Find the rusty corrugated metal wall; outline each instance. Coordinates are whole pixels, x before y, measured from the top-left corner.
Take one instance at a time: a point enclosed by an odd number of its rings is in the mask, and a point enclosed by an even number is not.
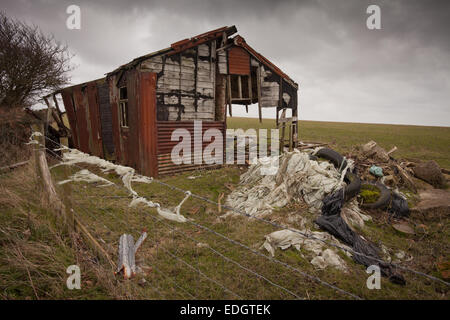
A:
[[[209,165],[205,164],[199,165],[194,163],[194,157],[201,156],[194,153],[194,122],[190,121],[160,121],[156,123],[157,127],[157,134],[158,174],[161,175],[180,172],[195,169],[201,167],[213,167],[218,165]],[[178,141],[171,141],[172,132],[178,128],[183,128],[189,131],[191,138],[191,151],[192,153],[191,164],[185,164],[177,165],[172,162],[171,157],[172,148],[180,142]],[[223,137],[225,136],[226,127],[224,122],[216,121],[204,121],[202,124],[202,137],[206,130],[213,128],[217,129],[221,132]],[[211,142],[201,141],[202,147],[202,154],[205,147]]]
[[[97,82],[93,81],[88,83],[64,89],[61,93],[71,129],[74,147],[86,153],[101,157],[104,157],[102,138],[102,134]]]
[[[250,75],[250,56],[246,50],[242,48],[238,47],[233,47],[228,50],[228,54],[229,72],[230,74],[243,75]]]

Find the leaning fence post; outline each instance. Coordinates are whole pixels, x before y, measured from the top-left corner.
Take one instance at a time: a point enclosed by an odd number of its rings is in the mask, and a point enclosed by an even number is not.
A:
[[[52,211],[56,214],[57,218],[61,219],[66,224],[66,210],[65,206],[57,194],[56,189],[53,183],[52,178],[48,166],[45,150],[45,141],[43,124],[41,123],[32,127],[39,134],[33,134],[33,139],[38,142],[34,144],[34,154],[37,172],[38,180],[42,187],[44,195],[44,202],[51,207]]]

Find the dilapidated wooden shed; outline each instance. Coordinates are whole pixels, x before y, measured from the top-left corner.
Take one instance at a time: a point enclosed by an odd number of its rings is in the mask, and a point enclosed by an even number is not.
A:
[[[194,120],[202,120],[202,131],[215,128],[226,134],[227,105],[231,116],[232,105],[241,105],[246,106],[257,103],[261,120],[261,108],[276,107],[277,124],[280,112],[291,109],[293,122],[290,139],[294,146],[297,140],[297,95],[298,85],[275,65],[248,45],[240,35],[233,36],[237,31],[235,26],[216,29],[175,43],[168,48],[139,57],[109,73],[104,78],[65,88],[60,91],[69,120],[73,146],[85,152],[136,168],[142,174],[155,176],[193,169],[207,164],[189,164],[175,165],[170,158],[171,150],[179,141],[171,141],[171,133],[178,128],[184,128],[193,133]],[[203,148],[209,143],[205,142]]]

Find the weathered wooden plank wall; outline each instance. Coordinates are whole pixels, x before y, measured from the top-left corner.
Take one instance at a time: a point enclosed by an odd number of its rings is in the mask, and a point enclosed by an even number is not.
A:
[[[216,45],[214,41],[198,46],[173,55],[161,56],[156,56],[143,61],[140,65],[140,70],[157,73],[157,87],[156,91],[157,101],[157,119],[161,121],[171,121],[202,120],[213,121],[215,117],[214,90],[215,84],[215,49]]]

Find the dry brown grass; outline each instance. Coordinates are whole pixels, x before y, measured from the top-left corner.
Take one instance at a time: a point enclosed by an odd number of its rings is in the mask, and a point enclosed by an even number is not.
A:
[[[102,265],[77,234],[70,232],[56,220],[49,208],[42,207],[42,194],[36,182],[34,163],[30,164],[0,177],[0,298],[5,299],[81,299],[94,298],[98,299],[109,298],[120,299],[129,298],[124,289],[113,276],[112,272]],[[79,265],[81,269],[83,290],[68,290],[66,286],[66,268],[74,264]]]

